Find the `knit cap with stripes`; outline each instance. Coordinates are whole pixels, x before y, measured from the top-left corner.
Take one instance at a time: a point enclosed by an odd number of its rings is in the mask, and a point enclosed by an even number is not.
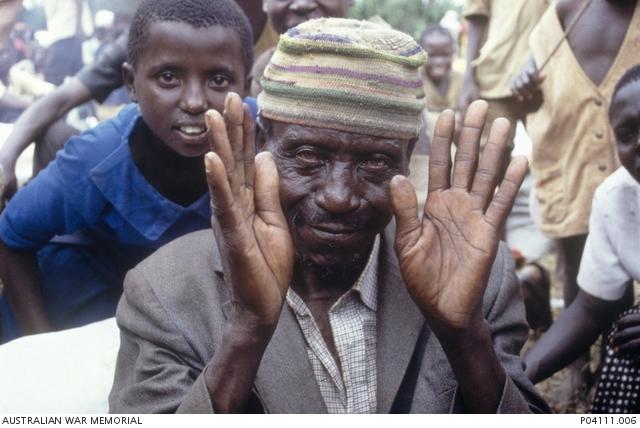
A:
[[[263,91],[258,98],[258,106],[263,117],[284,122],[351,132],[388,138],[412,139],[417,137],[421,123],[421,112],[425,106],[425,96],[419,69],[425,64],[426,57],[421,47],[408,35],[377,23],[337,18],[324,18],[304,22],[281,36],[277,49],[265,71],[262,80]]]

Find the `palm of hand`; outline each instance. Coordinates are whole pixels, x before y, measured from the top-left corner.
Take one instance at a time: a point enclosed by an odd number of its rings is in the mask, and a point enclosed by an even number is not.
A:
[[[451,174],[450,147],[454,131],[454,115],[452,111],[443,112],[436,125],[429,170],[429,191],[422,221],[418,218],[415,191],[409,181],[400,175],[393,178],[391,185],[391,196],[397,223],[395,247],[403,278],[410,294],[425,316],[432,321],[448,328],[466,328],[480,313],[482,299],[490,271],[497,249],[499,232],[506,219],[527,169],[526,159],[518,159],[510,165],[498,192],[494,193],[498,177],[499,165],[507,145],[510,124],[504,119],[495,122],[481,161],[478,167],[478,150],[479,140],[486,117],[487,104],[480,100],[469,107],[461,134],[453,174]]]
[[[397,248],[400,265],[409,291],[415,301],[424,303],[429,313],[445,315],[449,324],[464,325],[480,303],[481,291],[473,288],[486,282],[491,264],[497,248],[496,232],[491,225],[484,220],[482,212],[474,209],[472,200],[460,191],[452,189],[431,194],[426,206],[424,219],[416,241]]]

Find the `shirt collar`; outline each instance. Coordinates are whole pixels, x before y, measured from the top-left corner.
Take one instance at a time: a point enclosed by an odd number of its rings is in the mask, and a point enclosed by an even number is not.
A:
[[[124,130],[119,144],[114,151],[90,171],[90,177],[92,181],[105,197],[126,220],[142,235],[149,240],[156,240],[164,234],[181,216],[190,212],[198,215],[206,219],[210,219],[210,200],[208,192],[188,207],[184,207],[167,199],[156,190],[142,175],[133,161],[129,144],[130,137],[135,127],[142,118],[139,108],[134,104],[124,108],[115,120]]]
[[[371,310],[375,312],[377,311],[377,294],[378,262],[379,258],[380,236],[377,235],[366,266],[352,289],[359,292],[362,302]]]

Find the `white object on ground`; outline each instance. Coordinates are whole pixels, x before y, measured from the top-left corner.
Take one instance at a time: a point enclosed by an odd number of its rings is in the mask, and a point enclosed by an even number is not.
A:
[[[114,317],[78,328],[55,332],[23,337],[12,341],[0,347],[0,414],[15,413],[108,413],[108,397],[113,381],[117,353],[119,346],[119,331]]]

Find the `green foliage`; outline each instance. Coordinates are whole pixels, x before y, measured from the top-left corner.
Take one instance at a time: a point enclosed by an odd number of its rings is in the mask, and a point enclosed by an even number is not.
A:
[[[350,12],[350,17],[358,19],[367,19],[377,14],[390,24],[394,28],[405,32],[417,38],[424,29],[430,24],[438,22],[447,10],[453,9],[461,12],[460,2],[453,0],[357,0],[352,8]]]

